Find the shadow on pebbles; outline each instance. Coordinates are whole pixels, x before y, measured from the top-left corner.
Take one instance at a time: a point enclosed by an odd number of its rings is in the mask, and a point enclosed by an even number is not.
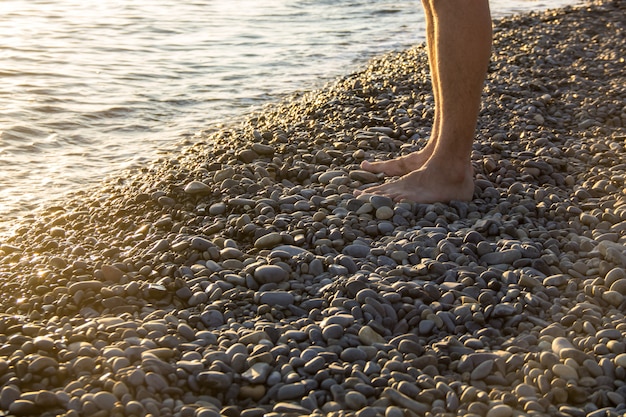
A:
[[[79,192],[33,216],[0,242],[0,409],[4,415],[237,417],[318,415],[371,417],[454,416],[508,417],[513,416],[618,416],[626,412],[626,188],[625,2],[607,1],[585,6],[503,19],[495,23],[494,50],[472,159],[477,177],[473,201],[426,205],[395,203],[383,196],[353,198],[353,189],[385,180],[357,168],[361,160],[384,159],[422,147],[427,139],[434,110],[424,45],[371,60],[368,67],[315,92],[300,93],[237,122],[202,132],[178,155],[170,155],[142,169],[121,174],[91,192]]]

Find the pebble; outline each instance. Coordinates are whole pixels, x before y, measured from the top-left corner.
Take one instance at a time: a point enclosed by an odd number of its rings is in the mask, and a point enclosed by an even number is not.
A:
[[[273,283],[279,283],[285,281],[289,278],[289,274],[286,270],[279,266],[275,265],[263,265],[254,270],[254,277],[256,281],[262,284]]]
[[[193,194],[207,194],[211,192],[211,188],[206,184],[202,182],[198,181],[191,181],[185,186],[184,190],[186,193]]]
[[[261,304],[267,304],[273,306],[287,306],[294,303],[294,295],[288,292],[280,291],[269,291],[265,292],[261,292],[259,295],[259,300]]]
[[[513,410],[509,405],[503,404],[499,404],[490,408],[486,415],[486,417],[511,417],[513,414]]]

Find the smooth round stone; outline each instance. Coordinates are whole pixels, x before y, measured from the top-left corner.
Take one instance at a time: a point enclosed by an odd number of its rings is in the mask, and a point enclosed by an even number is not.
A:
[[[277,393],[277,401],[285,401],[300,398],[305,394],[306,390],[306,385],[297,381],[296,383],[286,384],[280,387]]]
[[[566,359],[570,358],[575,360],[577,363],[582,364],[583,362],[589,358],[589,357],[586,353],[575,348],[567,348],[560,350],[560,351],[559,355],[561,359]]]
[[[341,177],[344,177],[346,173],[344,171],[340,170],[332,170],[324,172],[320,175],[318,179],[320,183],[325,185],[330,184],[333,179]]]
[[[599,330],[596,334],[596,338],[599,340],[605,338],[614,340],[618,340],[622,338],[622,333],[620,330],[614,329],[601,329],[603,330]]]
[[[380,234],[384,235],[388,235],[392,233],[395,229],[395,227],[392,222],[386,221],[380,221],[377,226],[377,228]]]
[[[220,251],[220,255],[224,260],[237,259],[237,260],[241,259],[244,255],[242,251],[237,248],[233,247],[226,247]]]
[[[503,404],[499,404],[490,408],[486,415],[486,417],[511,417],[513,414],[513,410],[509,405]]]
[[[605,291],[602,295],[602,299],[611,305],[615,307],[617,307],[623,303],[624,299],[624,295],[621,293],[617,291],[609,290],[610,291]]]
[[[103,265],[101,268],[102,273],[105,281],[118,282],[123,278],[124,272],[122,271],[118,268],[114,266],[108,265]]]
[[[510,264],[522,258],[522,255],[520,251],[515,249],[509,249],[500,251],[488,253],[481,256],[481,260],[489,265]]]
[[[552,371],[557,375],[567,381],[574,380],[578,380],[578,375],[577,371],[573,368],[567,365],[558,363],[560,364],[556,364],[552,367]]]
[[[177,332],[183,337],[187,340],[191,341],[195,339],[196,338],[194,329],[186,323],[179,323],[177,327]]]
[[[221,215],[225,213],[227,209],[227,205],[223,202],[219,202],[212,204],[209,208],[209,214],[212,215]]]
[[[380,414],[378,408],[374,407],[365,407],[356,412],[356,417],[376,417],[380,416]]]
[[[105,284],[101,281],[91,280],[84,281],[76,282],[69,285],[68,290],[69,294],[72,295],[76,294],[79,291],[87,292],[88,291],[99,292]]]
[[[37,374],[48,368],[58,368],[58,362],[54,358],[43,356],[38,356],[28,364],[28,371],[32,373]]]
[[[341,325],[337,324],[329,324],[322,329],[322,335],[325,340],[334,339],[338,339],[342,337],[344,333],[344,329]]]
[[[283,291],[267,291],[260,294],[259,300],[261,304],[267,304],[271,306],[281,306],[285,307],[291,304],[293,304],[295,299],[293,294]]]
[[[351,347],[343,350],[340,355],[341,359],[346,362],[351,363],[358,361],[363,361],[367,359],[367,354],[361,349]]]
[[[55,344],[54,340],[52,338],[44,336],[39,336],[32,340],[34,345],[38,350],[50,351],[54,348]]]
[[[558,355],[560,356],[561,352],[562,351],[566,349],[575,349],[571,342],[566,338],[564,337],[555,337],[552,342],[551,347],[553,352]]]
[[[220,326],[224,324],[225,320],[223,315],[220,311],[216,310],[208,310],[201,314],[200,318],[202,323],[209,328],[215,328]]]
[[[618,293],[622,295],[626,295],[626,278],[620,278],[622,279],[618,279],[612,283],[610,287],[610,291],[618,292]]]
[[[386,408],[385,413],[385,417],[404,417],[404,411],[399,407],[395,406],[391,406]]]
[[[302,255],[309,255],[314,256],[313,254],[306,249],[297,246],[291,245],[282,245],[277,247],[276,247],[272,250],[274,251],[278,251],[285,252],[294,257],[296,257]]]
[[[206,194],[211,193],[211,188],[206,184],[202,182],[198,181],[193,181],[189,183],[184,187],[184,191],[189,194]]]
[[[257,239],[254,244],[255,248],[260,249],[267,249],[272,248],[282,243],[282,235],[277,232],[271,232]]]
[[[418,327],[418,331],[420,335],[428,335],[432,332],[436,325],[434,321],[429,319],[424,319],[419,322]]]
[[[228,389],[232,382],[231,378],[226,374],[222,372],[216,371],[206,371],[201,373],[197,375],[198,382],[211,388],[214,388],[220,390],[224,390]],[[164,389],[168,386],[166,382],[166,387],[162,388]]]
[[[190,244],[193,249],[201,251],[205,251],[209,249],[210,248],[215,246],[212,242],[207,239],[200,237],[195,237],[191,239],[191,243]]]
[[[620,366],[624,368],[626,368],[626,353],[624,353],[617,355],[614,359],[614,361],[616,366]]]
[[[358,181],[364,184],[368,184],[373,183],[378,181],[378,177],[377,174],[372,173],[368,171],[362,170],[354,170],[349,172],[349,178],[355,181]]]
[[[515,387],[515,394],[519,397],[535,397],[537,394],[534,387],[530,385],[526,384],[521,384]]]
[[[219,410],[214,409],[209,407],[199,407],[195,412],[195,417],[219,417],[221,416]]]
[[[626,271],[622,268],[616,267],[607,272],[605,276],[605,281],[606,285],[612,286],[613,284],[619,280],[621,280],[626,279]],[[622,285],[626,285],[626,284],[619,284]]]
[[[375,343],[385,343],[385,339],[379,334],[369,326],[363,326],[359,331],[358,335],[359,339],[363,345],[369,346]]]
[[[563,274],[557,274],[546,277],[543,281],[543,285],[546,286],[551,286],[558,287],[566,284],[568,280],[567,276]]]
[[[104,391],[100,391],[94,395],[93,400],[96,405],[103,410],[111,410],[114,406],[117,401],[117,399],[112,393]]]
[[[486,360],[478,365],[471,373],[471,379],[477,380],[481,380],[490,374],[493,368],[494,364],[494,360]]]
[[[375,217],[380,220],[387,220],[392,218],[394,214],[393,208],[386,206],[382,206],[384,207],[377,208],[375,213]]]
[[[371,195],[369,201],[371,205],[372,203],[373,208],[377,210],[378,209],[382,207],[388,207],[393,208],[394,204],[393,200],[390,198],[385,196],[377,195]]]
[[[279,266],[275,265],[263,265],[254,270],[254,276],[255,280],[261,284],[272,283],[278,283],[286,281],[289,277],[289,273]]]
[[[38,407],[32,401],[19,399],[10,404],[8,408],[9,413],[18,416],[32,416],[39,415],[40,411]]]
[[[303,368],[305,372],[309,373],[310,374],[314,374],[325,367],[326,362],[323,357],[319,356],[313,358],[306,363]]]
[[[413,353],[418,355],[422,354],[424,350],[422,346],[418,343],[412,340],[409,339],[405,339],[401,341],[400,342],[398,346],[398,350],[403,353]]]
[[[367,398],[361,393],[357,391],[351,391],[346,392],[345,397],[345,402],[348,407],[353,410],[360,410],[367,405]]]
[[[347,246],[342,250],[342,254],[356,258],[365,258],[369,255],[371,250],[369,246],[364,245],[360,244],[351,244]]]

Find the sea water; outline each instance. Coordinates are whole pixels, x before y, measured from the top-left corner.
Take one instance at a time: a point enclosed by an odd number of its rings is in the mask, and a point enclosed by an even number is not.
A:
[[[0,1],[0,235],[9,231],[22,217],[34,214],[38,207],[57,201],[74,190],[97,186],[103,178],[127,168],[138,167],[175,148],[183,140],[219,122],[225,122],[294,91],[316,89],[335,78],[360,68],[374,55],[405,48],[424,41],[424,17],[419,1],[359,0],[4,0]],[[493,17],[578,3],[574,0],[496,0],[491,2]]]

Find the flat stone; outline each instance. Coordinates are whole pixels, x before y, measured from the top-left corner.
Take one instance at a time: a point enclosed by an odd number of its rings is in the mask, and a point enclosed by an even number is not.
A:
[[[272,283],[279,283],[288,280],[289,274],[286,270],[279,266],[275,265],[263,265],[255,269],[254,274],[255,280],[261,284]]]
[[[348,256],[355,258],[365,258],[370,255],[371,248],[368,246],[360,244],[351,244],[343,248],[342,253]]]
[[[406,408],[419,415],[423,415],[430,410],[430,406],[414,400],[402,393],[392,388],[388,387],[383,390],[382,397],[387,398],[393,403],[400,407]]]
[[[5,385],[0,392],[0,409],[4,410],[8,410],[11,404],[20,398],[21,394],[19,389],[13,385]]]
[[[306,385],[302,383],[298,382],[296,383],[286,384],[280,387],[277,393],[277,401],[285,401],[300,398],[305,394],[306,390]]]
[[[255,248],[260,249],[270,249],[282,243],[282,235],[277,232],[272,232],[258,238],[254,243]]]
[[[282,291],[266,291],[259,294],[259,300],[261,304],[267,304],[271,306],[281,306],[285,307],[289,305],[294,303],[294,295],[288,292]]]
[[[104,284],[100,281],[94,280],[89,280],[85,281],[75,282],[69,285],[68,289],[69,295],[73,295],[80,291],[86,292],[87,291],[99,292],[103,288]]]
[[[311,252],[306,249],[297,246],[289,245],[282,245],[274,248],[273,251],[281,251],[285,252],[294,257],[296,257],[302,255],[310,255],[314,256]]]
[[[358,181],[364,184],[376,183],[379,179],[377,175],[368,171],[360,170],[354,170],[349,173],[349,178],[353,180]]]
[[[489,265],[507,264],[511,264],[516,261],[522,258],[522,255],[520,251],[515,249],[505,249],[507,250],[498,251],[485,254],[481,256],[481,261],[482,261]]]

